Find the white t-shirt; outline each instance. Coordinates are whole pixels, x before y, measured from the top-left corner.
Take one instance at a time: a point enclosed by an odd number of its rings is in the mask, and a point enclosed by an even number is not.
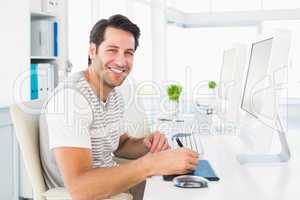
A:
[[[58,147],[74,147],[91,149],[93,161],[93,168],[102,167],[110,167],[116,164],[113,160],[113,152],[118,148],[120,135],[124,133],[124,121],[123,117],[124,111],[124,105],[123,100],[119,92],[115,89],[111,91],[105,104],[96,96],[89,84],[81,71],[74,75],[58,86],[54,93],[45,104],[40,119],[40,140],[41,158],[46,182],[49,188],[63,186],[63,181],[56,165],[52,150]]]

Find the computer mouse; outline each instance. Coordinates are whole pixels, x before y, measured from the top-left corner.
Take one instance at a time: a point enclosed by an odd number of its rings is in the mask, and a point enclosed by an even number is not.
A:
[[[182,176],[178,176],[173,179],[173,182],[175,186],[183,188],[207,188],[208,186],[208,180],[202,177],[190,175],[180,175]]]

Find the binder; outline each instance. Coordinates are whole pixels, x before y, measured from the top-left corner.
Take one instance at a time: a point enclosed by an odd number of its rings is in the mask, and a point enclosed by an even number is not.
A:
[[[51,91],[53,91],[55,87],[55,66],[52,64],[50,64],[48,68],[47,76],[48,86],[48,93],[47,91],[48,95]]]
[[[30,69],[30,98],[31,100],[38,99],[38,83],[37,68],[37,64],[31,64]]]
[[[45,98],[47,96],[48,80],[48,69],[50,64],[46,63],[40,63],[37,68],[38,70],[38,88],[39,98]]]
[[[30,94],[31,100],[36,99],[46,98],[53,89],[54,89],[55,85],[55,72],[54,65],[50,63],[33,63],[35,64],[31,64],[30,79]]]
[[[55,51],[54,49],[58,47],[57,46],[57,41],[54,41],[56,37],[56,40],[57,40],[57,30],[53,30],[58,28],[54,25],[52,21],[43,19],[44,20],[32,20],[31,25],[31,56],[41,56],[46,57],[53,56],[58,53],[57,52],[57,48]]]
[[[58,24],[59,23],[55,22],[53,24],[53,54],[54,56],[58,56]]]

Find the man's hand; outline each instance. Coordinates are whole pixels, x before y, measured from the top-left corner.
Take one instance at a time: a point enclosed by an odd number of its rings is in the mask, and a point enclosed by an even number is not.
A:
[[[154,154],[147,154],[144,158],[147,166],[152,170],[150,174],[153,175],[162,175],[181,174],[185,174],[190,172],[196,169],[198,162],[199,158],[197,153],[189,149],[185,148],[178,148],[178,149],[162,151]]]
[[[151,153],[159,152],[165,150],[170,149],[170,147],[168,143],[167,139],[164,134],[157,131],[148,136],[144,138],[143,143],[148,149]]]

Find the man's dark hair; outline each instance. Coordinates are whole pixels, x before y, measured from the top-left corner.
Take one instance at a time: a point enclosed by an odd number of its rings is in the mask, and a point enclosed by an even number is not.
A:
[[[94,43],[96,46],[96,50],[97,52],[99,46],[104,40],[105,31],[107,27],[111,27],[119,29],[126,31],[130,33],[134,36],[135,44],[135,50],[136,50],[139,44],[140,30],[138,26],[130,21],[127,17],[126,17],[122,15],[118,14],[112,16],[107,19],[102,19],[97,22],[93,27],[90,33],[89,43]],[[88,65],[90,65],[91,61],[89,57],[88,58]]]

